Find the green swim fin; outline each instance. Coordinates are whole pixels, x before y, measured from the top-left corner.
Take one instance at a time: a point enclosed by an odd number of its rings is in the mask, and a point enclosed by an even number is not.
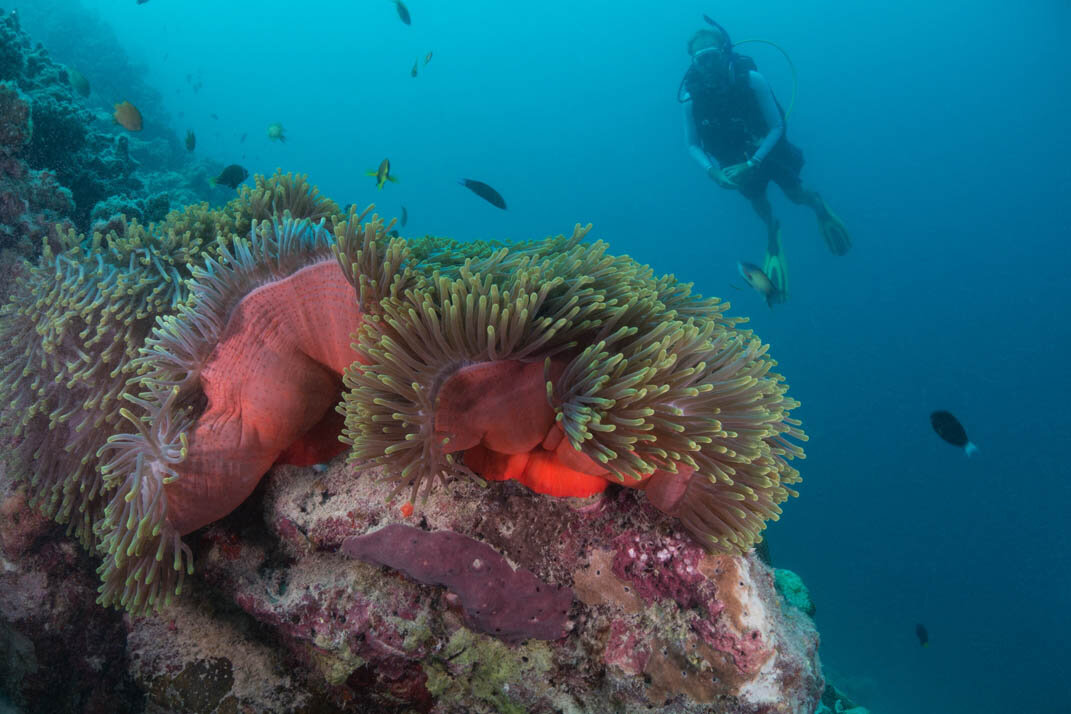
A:
[[[788,274],[787,263],[782,250],[780,224],[770,237],[767,250],[762,269],[776,290],[767,296],[767,303],[771,307],[775,304],[780,304],[786,302],[788,298]]]
[[[842,256],[848,253],[852,244],[851,239],[842,220],[831,210],[823,199],[822,205],[817,214],[819,230],[829,249],[834,255]]]

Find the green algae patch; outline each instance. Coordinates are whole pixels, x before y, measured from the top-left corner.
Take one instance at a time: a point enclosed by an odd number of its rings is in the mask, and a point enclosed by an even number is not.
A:
[[[511,683],[523,682],[529,683],[544,680],[551,667],[552,654],[544,642],[530,640],[526,645],[513,647],[491,637],[479,635],[463,628],[453,634],[442,655],[425,663],[424,670],[427,676],[426,688],[440,702],[464,703],[471,708],[474,702],[481,702],[484,710],[512,714],[524,714],[529,708],[511,693]]]
[[[325,648],[321,649],[318,645],[307,647],[310,659],[314,663],[316,668],[327,683],[333,686],[339,686],[345,683],[353,672],[366,664],[366,660],[358,655],[352,653],[348,645],[337,651],[331,651]]]
[[[426,644],[432,643],[435,638],[429,624],[429,617],[427,612],[420,612],[416,619],[412,620],[391,617],[386,619],[400,632],[404,634],[403,649],[407,652],[413,652]]]

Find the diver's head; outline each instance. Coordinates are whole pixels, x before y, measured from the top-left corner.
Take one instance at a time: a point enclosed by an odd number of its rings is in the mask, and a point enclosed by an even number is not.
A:
[[[702,78],[709,84],[715,84],[728,75],[732,53],[731,43],[727,35],[722,31],[711,29],[700,29],[692,36],[688,43],[688,51],[692,58],[693,65]]]
[[[724,32],[713,29],[708,29],[704,28],[695,32],[688,42],[688,52],[693,58],[699,51],[710,48],[715,48],[724,53],[731,49],[729,37]]]

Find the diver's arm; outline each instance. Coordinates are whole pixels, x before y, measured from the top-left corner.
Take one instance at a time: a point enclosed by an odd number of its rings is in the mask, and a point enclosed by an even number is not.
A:
[[[688,150],[691,155],[699,164],[705,172],[709,172],[713,165],[706,152],[702,149],[695,124],[691,103],[687,102],[682,105],[684,110],[684,120],[686,141],[688,145]]]
[[[749,71],[749,84],[757,100],[763,119],[770,129],[751,158],[755,164],[761,163],[784,134],[785,128],[784,119],[778,107],[771,88],[763,76],[755,71]]]

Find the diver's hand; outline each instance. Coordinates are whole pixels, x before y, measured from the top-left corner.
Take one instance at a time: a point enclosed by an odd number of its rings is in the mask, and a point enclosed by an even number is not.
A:
[[[730,189],[735,189],[739,186],[731,180],[718,166],[711,166],[707,173],[710,178],[723,188]]]
[[[726,167],[722,172],[725,178],[735,186],[738,186],[746,181],[752,170],[752,166],[745,162]]]

